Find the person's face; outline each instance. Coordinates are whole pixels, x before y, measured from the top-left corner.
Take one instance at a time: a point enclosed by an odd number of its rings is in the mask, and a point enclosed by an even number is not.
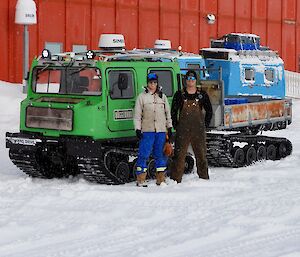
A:
[[[191,87],[196,86],[196,78],[193,76],[191,75],[186,78],[186,83],[188,87]]]
[[[147,87],[150,89],[148,90],[155,91],[157,87],[157,83],[158,84],[156,80],[150,80],[147,85]]]

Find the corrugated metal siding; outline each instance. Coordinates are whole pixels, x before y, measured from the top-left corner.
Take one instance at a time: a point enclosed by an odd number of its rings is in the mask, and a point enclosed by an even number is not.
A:
[[[179,45],[180,43],[180,32],[179,34],[180,28],[180,0],[172,0],[172,4],[171,5],[169,1],[160,1],[160,38],[163,39],[167,39],[171,40],[173,48]]]
[[[159,0],[155,0],[149,1],[145,0],[141,0],[139,1],[138,12],[138,28],[137,32],[133,31],[132,30],[132,34],[134,33],[138,33],[138,43],[133,47],[137,47],[139,46],[142,48],[148,47],[153,45],[153,37],[159,38],[160,36],[160,11]],[[131,35],[128,39],[132,37],[135,35]],[[127,42],[127,37],[126,40]]]
[[[64,51],[71,51],[73,45],[84,45],[92,49],[97,49],[100,33],[122,33],[125,37],[127,48],[141,47],[153,47],[154,40],[158,38],[171,40],[174,49],[181,45],[185,51],[197,52],[202,47],[208,47],[211,39],[219,37],[226,33],[233,32],[242,32],[255,33],[261,36],[262,43],[279,52],[285,61],[286,68],[290,70],[299,71],[300,53],[300,0],[181,0],[59,0],[35,0],[38,10],[38,24],[30,27],[30,59],[39,54],[44,47],[46,42],[58,42],[62,43]],[[0,79],[15,82],[20,82],[22,78],[23,26],[14,24],[16,0],[2,0],[0,4],[1,25],[0,32],[1,66]],[[206,18],[207,14],[214,14],[217,18],[216,23],[212,25],[208,24]]]
[[[116,30],[116,21],[115,17],[116,11],[116,5],[115,1],[99,0],[93,0],[93,4],[91,10],[92,14],[91,19],[91,40],[92,40],[91,44],[91,48],[93,49],[97,49],[98,47],[99,36],[95,36],[100,34],[103,33],[108,33],[115,32]]]
[[[116,33],[120,33],[124,35],[126,42],[126,47],[129,49],[136,47],[138,47],[139,24],[138,7],[138,0],[117,0],[116,3]],[[95,36],[99,38],[99,35]]]
[[[288,60],[288,61],[285,66],[286,69],[291,70],[295,69],[296,65],[296,10],[296,0],[286,0],[282,1],[282,22],[283,20],[282,27],[282,56],[284,60]]]
[[[200,48],[209,46],[211,38],[212,39],[214,39],[218,37],[218,28],[217,24],[212,25],[208,24],[206,18],[207,14],[214,14],[217,18],[218,8],[218,0],[212,0],[210,1],[200,1],[200,18],[199,16],[200,22]]]
[[[91,12],[90,0],[67,0],[66,3],[66,42],[65,51],[72,51],[72,44],[81,45],[91,45]]]
[[[242,33],[251,31],[252,27],[251,26],[251,9],[252,11],[251,4],[251,0],[244,0],[242,1],[236,1],[235,6],[235,31],[242,32]]]
[[[0,68],[1,66],[0,73],[0,79],[4,80],[8,80],[8,59],[9,61],[8,54],[8,49],[9,47],[7,38],[8,40],[9,35],[7,27],[8,21],[8,11],[7,13],[8,7],[8,0],[4,0],[0,1],[0,13],[1,17],[0,22],[0,57],[1,55],[0,62]]]
[[[64,48],[66,44],[65,40],[66,36],[65,30],[66,32],[66,6],[64,1],[39,1],[37,6],[38,14],[38,21],[37,25],[29,26],[32,27],[38,27],[38,42],[39,42],[37,51],[44,48],[46,42],[59,42],[63,43]],[[36,36],[34,33],[30,33],[30,38]],[[68,34],[74,34],[73,29],[68,32]]]
[[[281,19],[281,1],[275,0],[268,0],[268,4],[267,19],[268,20],[267,27],[267,39],[266,45],[270,47],[270,48],[278,51],[281,56],[281,48],[282,44],[281,39],[282,30]],[[279,6],[278,4],[279,1]]]
[[[297,18],[296,23],[297,21],[296,28],[296,68],[292,70],[294,70],[300,72],[300,25],[300,1],[298,1],[296,2],[297,10]]]
[[[197,0],[183,0],[181,1],[180,10],[180,46],[181,44],[183,50],[185,51],[198,52],[199,50],[199,1]]]
[[[253,0],[252,3],[252,33],[259,35],[260,35],[261,39],[261,43],[262,45],[266,45],[267,25],[267,0]],[[275,8],[277,8],[275,3],[274,9]],[[276,2],[280,2],[280,0],[279,1]]]
[[[235,1],[233,0],[228,0],[224,1],[220,0],[218,2],[218,13],[217,17],[218,21],[217,26],[218,24],[218,37],[231,32],[235,30],[235,24],[234,20],[235,16]]]

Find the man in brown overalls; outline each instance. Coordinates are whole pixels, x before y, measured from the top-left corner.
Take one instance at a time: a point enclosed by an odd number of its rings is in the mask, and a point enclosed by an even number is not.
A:
[[[200,178],[205,179],[209,179],[208,171],[208,167],[206,155],[206,129],[209,125],[212,115],[212,106],[208,94],[204,91],[196,87],[197,75],[194,70],[190,70],[185,74],[186,84],[186,88],[175,93],[172,104],[171,113],[174,129],[176,129],[175,148],[173,161],[171,167],[171,178],[179,183],[181,182],[184,171],[185,159],[189,144],[191,143],[196,159],[197,171]],[[203,108],[205,111],[205,118],[203,112]],[[179,113],[179,119],[177,118]]]

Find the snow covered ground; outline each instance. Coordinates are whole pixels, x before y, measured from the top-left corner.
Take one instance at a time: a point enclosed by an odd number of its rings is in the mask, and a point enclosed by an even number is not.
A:
[[[102,256],[109,257],[132,256],[145,257],[169,256],[176,257],[300,257],[300,135],[300,100],[294,100],[293,112],[294,112],[293,124],[283,131],[269,132],[268,135],[284,136],[292,141],[294,149],[292,155],[281,161],[265,161],[252,166],[238,169],[220,168],[210,168],[210,181],[199,180],[195,174],[185,175],[182,184],[157,187],[152,180],[148,188],[137,188],[134,183],[118,186],[111,186],[90,184],[81,179],[48,180],[30,179],[10,163],[5,145],[5,131],[18,132],[19,101],[24,97],[19,86],[0,82],[0,241],[0,257],[98,257]]]

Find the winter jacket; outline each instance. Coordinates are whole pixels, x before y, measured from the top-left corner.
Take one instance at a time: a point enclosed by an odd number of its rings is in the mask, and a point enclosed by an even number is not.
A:
[[[184,100],[194,100],[197,98],[199,99],[201,111],[203,107],[205,111],[205,126],[208,127],[212,117],[212,106],[208,95],[205,91],[201,89],[197,89],[197,92],[194,94],[188,94],[188,93],[185,88],[184,90],[180,90],[176,92],[173,98],[171,111],[171,115],[173,123],[173,128],[174,126],[175,130],[178,123],[178,115],[182,109]]]
[[[157,92],[153,94],[145,89],[145,92],[141,93],[138,97],[136,101],[134,115],[134,122],[135,130],[140,130],[144,132],[166,132],[167,128],[172,128],[172,122],[171,118],[170,107],[166,95],[161,93],[162,92]]]

